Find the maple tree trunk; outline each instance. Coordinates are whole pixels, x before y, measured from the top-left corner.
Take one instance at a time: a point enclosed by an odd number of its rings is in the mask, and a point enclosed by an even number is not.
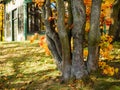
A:
[[[92,0],[91,15],[90,25],[90,29],[88,39],[88,56],[87,67],[89,72],[97,70],[98,66],[99,53],[99,49],[100,35],[99,25],[100,23],[100,17],[101,3],[102,0]]]
[[[71,3],[72,5],[71,0],[67,0],[68,4],[68,9],[67,7],[68,13],[68,19],[66,27],[67,26],[66,28],[69,40],[70,50],[71,53],[72,51],[71,50],[72,46],[71,48],[71,39],[72,35],[71,30],[72,32],[73,19],[72,10],[71,5]],[[72,57],[72,53],[71,54],[71,59]]]
[[[88,48],[89,52],[88,60],[87,64],[88,66],[85,65],[83,57],[83,40],[85,28],[86,18],[86,8],[85,8],[83,0],[66,0],[68,3],[68,20],[66,25],[65,20],[65,13],[64,0],[56,0],[57,2],[57,27],[58,31],[57,32],[53,26],[55,24],[54,21],[54,20],[49,21],[49,17],[52,17],[52,15],[50,7],[50,0],[46,0],[43,9],[44,17],[44,21],[46,29],[46,37],[48,45],[49,48],[53,56],[53,57],[56,61],[57,66],[58,68],[62,73],[62,79],[63,81],[67,81],[71,78],[74,77],[77,79],[81,79],[84,77],[88,76],[88,71],[96,69],[97,62],[98,58],[98,44],[100,39],[99,24],[100,10],[101,0],[93,0],[91,18],[91,29],[89,33],[89,44]],[[71,50],[71,37],[73,37],[73,50]],[[72,25],[73,27],[73,28],[71,27]]]
[[[73,49],[72,64],[72,76],[73,76],[78,79],[81,79],[82,77],[87,75],[87,70],[84,63],[83,56],[83,40],[84,32],[85,28],[86,16],[85,8],[83,0],[71,0],[72,4],[73,21],[74,26],[72,31],[73,41]]]
[[[50,6],[50,2],[51,1],[47,0],[45,6],[43,8],[43,14],[44,22],[46,29],[46,36],[48,47],[50,50],[52,54],[54,59],[55,59],[57,66],[57,67],[61,72],[62,70],[61,64],[62,60],[62,56],[61,45],[60,40],[57,33],[55,32],[55,28],[53,26],[54,21],[49,21],[49,17],[51,17],[52,16]]]
[[[58,1],[57,9],[59,12],[58,11],[58,16],[57,25],[58,31],[57,33],[54,27],[53,28],[54,23],[55,25],[54,20],[49,21],[49,17],[52,17],[52,15],[50,7],[50,0],[46,0],[45,4],[43,8],[43,14],[45,15],[43,15],[45,27],[46,27],[46,36],[48,47],[52,54],[52,55],[56,62],[57,68],[61,71],[62,75],[62,79],[65,81],[68,81],[70,79],[71,75],[71,54],[70,43],[67,31],[66,31],[64,19],[65,19],[64,15],[65,13],[64,8],[64,4],[63,0],[58,0],[57,3]]]
[[[113,11],[111,17],[113,18],[114,22],[110,27],[109,34],[109,35],[113,36],[114,41],[118,39],[119,38],[120,30],[120,18],[119,20],[120,16],[120,0],[115,0],[115,2],[113,6]]]
[[[64,80],[66,81],[70,79],[71,75],[71,55],[70,48],[69,39],[65,26],[65,21],[64,23],[65,17],[65,16],[64,1],[62,0],[57,0],[57,6],[58,20],[57,21],[58,33],[61,43],[62,49],[61,47],[62,51],[62,75]]]

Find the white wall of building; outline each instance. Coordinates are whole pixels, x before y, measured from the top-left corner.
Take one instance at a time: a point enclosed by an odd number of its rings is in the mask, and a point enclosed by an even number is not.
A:
[[[14,1],[11,0],[10,2],[6,4],[5,11],[8,12],[9,12],[20,6],[24,3],[24,0],[12,0]]]

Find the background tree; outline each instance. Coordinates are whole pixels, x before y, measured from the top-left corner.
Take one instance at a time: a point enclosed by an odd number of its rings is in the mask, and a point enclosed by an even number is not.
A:
[[[114,40],[119,40],[120,36],[120,0],[115,0],[113,6],[113,11],[111,17],[112,17],[114,21],[112,25],[110,26],[110,30],[109,35],[112,35],[114,38]]]
[[[0,3],[0,41],[4,40],[3,39],[3,25],[4,13],[4,7],[3,0],[1,0]]]
[[[54,16],[54,14],[50,7],[50,6],[53,1],[47,0],[35,0],[35,1],[39,7],[40,6],[43,11],[44,17],[44,22],[46,29],[46,37],[48,45],[49,48],[53,56],[56,61],[58,68],[62,73],[62,80],[65,81],[69,80],[71,77],[75,77],[77,79],[81,79],[85,77],[92,71],[93,71],[97,70],[98,66],[98,50],[99,52],[98,48],[100,40],[100,32],[99,28],[100,20],[101,0],[92,0],[91,14],[90,21],[90,29],[88,41],[88,49],[89,53],[88,55],[87,64],[85,64],[83,56],[83,44],[86,20],[86,7],[84,1],[85,0],[54,0],[54,1],[56,4],[57,11],[56,12],[56,16]],[[67,6],[64,4],[67,3]],[[73,41],[72,45],[71,42],[71,41]],[[73,47],[70,46],[74,45],[73,46]],[[56,23],[57,21],[57,25]]]

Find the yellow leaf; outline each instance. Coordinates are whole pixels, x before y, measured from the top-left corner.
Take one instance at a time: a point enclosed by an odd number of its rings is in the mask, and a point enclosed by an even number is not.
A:
[[[17,74],[16,78],[20,78],[23,77],[23,74]]]
[[[108,70],[110,76],[113,76],[114,74],[114,68],[113,67],[109,67]]]
[[[88,55],[88,50],[84,50],[84,56],[87,57]]]
[[[108,75],[113,76],[114,74],[114,72],[112,71],[108,73],[110,74]]]
[[[103,71],[103,74],[108,74],[108,72],[105,68]]]
[[[118,73],[119,69],[117,68],[115,68],[115,73]]]
[[[90,29],[90,23],[87,22],[86,25],[85,30],[87,33]]]

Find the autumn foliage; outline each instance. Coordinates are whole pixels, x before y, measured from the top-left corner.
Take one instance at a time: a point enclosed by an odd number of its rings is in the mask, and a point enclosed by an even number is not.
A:
[[[47,45],[46,41],[45,36],[41,36],[39,40],[39,46],[41,47],[45,50],[45,54],[48,55],[50,55],[50,52]]]
[[[31,36],[30,41],[31,44],[32,42],[33,44],[34,40],[38,39],[38,33],[35,33],[35,34]]]
[[[114,0],[103,0],[101,8],[100,24],[101,34],[101,41],[99,45],[100,47],[100,60],[98,64],[99,64],[100,69],[102,73],[102,74],[112,76],[116,74],[117,72],[118,74],[119,69],[117,68],[112,67],[108,65],[107,64],[104,60],[112,60],[113,58],[112,54],[111,56],[111,52],[113,49],[113,45],[111,44],[113,37],[108,35],[107,30],[109,30],[109,26],[113,23],[113,21],[110,15],[111,15],[112,10],[112,6],[114,2]],[[90,29],[90,14],[91,4],[91,0],[84,0],[84,2],[86,6],[86,16],[87,14],[86,20],[86,24],[85,31],[88,33]],[[39,44],[41,48],[42,47],[45,51],[46,55],[50,55],[50,52],[46,43],[46,41],[45,36],[41,36],[39,40]],[[39,7],[42,7],[44,4],[44,0],[34,0]],[[55,11],[51,12],[53,13],[53,16],[52,16],[47,19],[51,22],[53,20],[57,19],[56,13]],[[88,54],[88,50],[86,48],[83,53],[84,54],[84,58],[87,58]],[[32,43],[35,39],[36,35],[32,36],[32,37],[30,41]],[[68,22],[66,21],[68,17],[67,18],[67,13],[65,17],[65,22]],[[73,28],[73,24],[69,27],[72,28]],[[51,0],[51,2],[55,1],[56,0]],[[56,25],[53,26],[56,27]],[[57,29],[56,30],[57,32]]]
[[[106,64],[107,63],[103,61],[99,61],[99,66],[102,71],[102,74],[110,76],[112,76],[118,73],[119,69],[117,68],[115,68]]]
[[[113,58],[112,54],[111,56],[111,52],[113,49],[113,45],[111,43],[113,39],[113,37],[108,35],[107,29],[108,30],[109,30],[109,26],[113,23],[113,19],[111,18],[112,8],[113,4],[115,0],[103,0],[101,8],[100,24],[101,34],[101,41],[99,45],[100,47],[100,60],[102,61],[99,61],[99,66],[102,71],[103,74],[107,75],[112,76],[117,73],[119,69],[117,68],[112,67],[106,64],[107,63],[103,60],[112,60]],[[91,4],[91,0],[84,0],[84,2],[86,6],[86,10],[87,18],[85,31],[88,32],[89,32],[90,28],[90,16]],[[89,50],[84,50],[84,56],[87,57],[88,51]]]
[[[102,74],[112,76],[118,73],[119,69],[117,68],[113,68],[115,67],[109,66],[106,62],[106,60],[113,60],[114,58],[111,53],[111,52],[113,49],[113,45],[111,44],[113,36],[112,38],[112,36],[108,36],[106,33],[106,35],[102,35],[101,37],[101,41],[100,46],[101,47],[100,50],[100,58],[101,56],[99,63],[98,63],[101,70],[102,70]]]
[[[44,4],[45,0],[33,0],[33,2],[35,2],[38,7],[42,7]]]
[[[115,0],[103,0],[101,8],[101,12],[100,21],[100,25],[101,23],[100,28],[103,30],[107,29],[103,27],[105,26],[103,25],[105,25],[109,27],[113,22],[112,17],[111,19],[112,7]],[[89,25],[90,20],[90,16],[91,6],[91,0],[84,0],[84,2],[86,6],[87,22],[86,20],[86,30],[85,28],[86,32],[89,32],[90,28],[90,23]]]

